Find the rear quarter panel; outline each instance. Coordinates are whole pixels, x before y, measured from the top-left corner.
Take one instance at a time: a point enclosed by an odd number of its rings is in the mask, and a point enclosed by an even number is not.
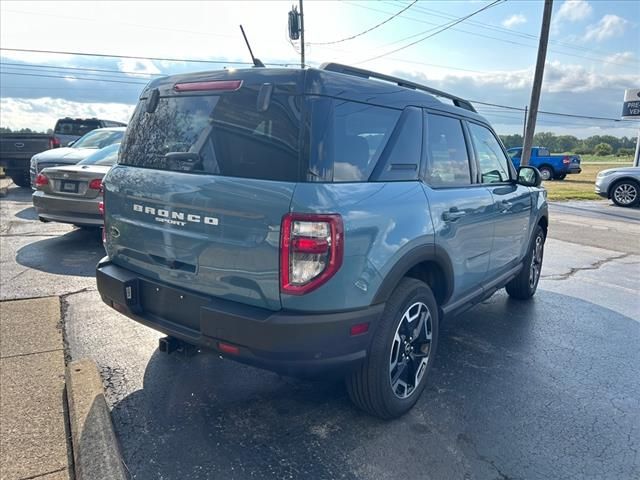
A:
[[[403,255],[418,245],[433,245],[434,235],[427,200],[419,182],[365,183],[337,183],[329,184],[307,183],[298,184],[292,202],[291,211],[299,213],[339,213],[344,221],[344,258],[342,267],[329,281],[317,289],[303,296],[281,295],[283,308],[306,311],[331,311],[355,309],[370,305],[384,278]]]

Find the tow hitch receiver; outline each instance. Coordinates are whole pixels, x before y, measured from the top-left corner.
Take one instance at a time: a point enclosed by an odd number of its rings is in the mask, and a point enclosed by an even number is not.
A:
[[[178,352],[188,356],[192,356],[198,352],[198,348],[194,346],[174,337],[168,336],[159,339],[159,351],[163,353],[170,354],[174,352]]]

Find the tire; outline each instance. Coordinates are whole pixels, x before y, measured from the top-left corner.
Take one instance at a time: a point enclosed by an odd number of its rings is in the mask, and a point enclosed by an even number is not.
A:
[[[347,391],[354,404],[371,415],[384,419],[396,418],[408,412],[416,403],[425,387],[427,376],[435,357],[438,334],[438,307],[434,296],[428,285],[416,279],[404,278],[395,289],[386,305],[382,317],[371,342],[367,357],[360,366],[346,378]],[[407,335],[412,341],[406,341]],[[397,378],[395,383],[392,374]]]
[[[629,179],[624,179],[615,183],[611,188],[610,198],[617,206],[626,207],[632,207],[637,206],[640,202],[640,186],[636,181]]]
[[[528,300],[535,294],[539,282],[544,252],[545,234],[542,228],[539,224],[536,228],[535,233],[527,254],[523,262],[523,267],[517,276],[506,285],[506,290],[509,296],[515,299],[522,300]]]
[[[560,174],[562,175],[558,175],[554,178],[557,180],[561,180],[560,181],[565,179],[567,174]]]
[[[554,172],[552,167],[546,165],[542,165],[539,169],[540,174],[543,181],[553,180],[554,178]]]
[[[30,177],[29,172],[14,172],[9,175],[14,183],[18,186],[24,188],[31,188],[31,181]]]

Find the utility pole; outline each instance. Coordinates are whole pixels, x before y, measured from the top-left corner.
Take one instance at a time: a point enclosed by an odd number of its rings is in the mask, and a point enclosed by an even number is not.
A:
[[[528,107],[526,104],[524,111],[523,130],[523,141],[524,143],[524,138],[526,134],[527,117]]]
[[[300,29],[301,51],[301,68],[304,69],[305,67],[305,52],[304,29],[304,19],[303,4],[303,0],[299,0],[300,18]]]
[[[523,166],[529,164],[535,128],[545,64],[549,33],[552,10],[553,4],[553,0],[545,0],[540,38],[536,65],[527,122],[526,123],[523,150],[520,164]]]

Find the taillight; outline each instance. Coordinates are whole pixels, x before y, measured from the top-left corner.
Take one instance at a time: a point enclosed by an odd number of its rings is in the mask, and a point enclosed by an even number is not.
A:
[[[41,173],[37,175],[35,182],[35,186],[37,187],[41,187],[45,186],[49,184],[49,180],[47,176]]]
[[[304,214],[288,213],[283,218],[281,228],[281,252],[280,277],[281,291],[288,294],[301,295],[309,292],[319,287],[332,277],[342,265],[344,245],[343,232],[343,224],[341,216],[337,214]]]
[[[60,146],[60,140],[56,137],[54,137],[49,139],[49,149],[55,148],[59,148]]]
[[[100,179],[94,179],[89,182],[89,184],[88,188],[94,190],[101,190],[102,186],[102,180]]]
[[[569,156],[564,156],[562,162],[563,160],[563,164],[568,164],[572,161],[571,160]]]
[[[104,202],[102,201],[100,201],[98,205],[98,209],[100,214],[103,216],[104,216]]]
[[[242,80],[222,80],[220,81],[208,81],[198,82],[178,83],[174,85],[174,90],[178,92],[207,91],[236,91],[242,86]]]

